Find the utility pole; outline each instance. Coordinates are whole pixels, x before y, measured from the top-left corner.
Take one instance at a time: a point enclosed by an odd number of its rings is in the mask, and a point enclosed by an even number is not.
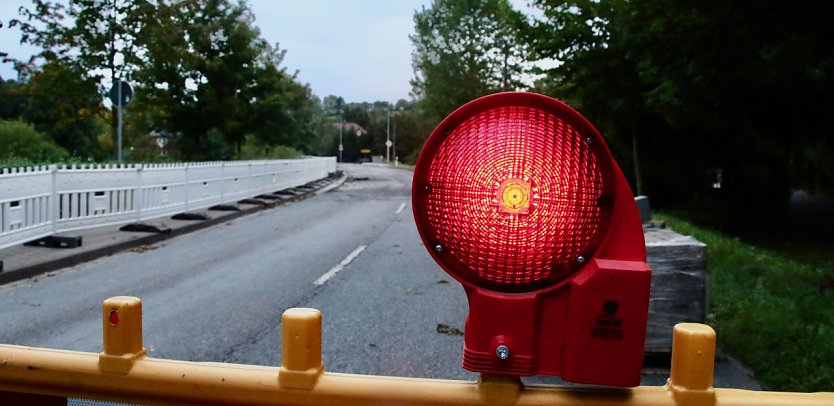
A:
[[[122,93],[123,89],[121,83],[121,79],[118,79],[117,86],[117,99],[118,101],[117,106],[118,110],[117,125],[117,161],[120,165],[123,161],[123,118],[122,114],[123,106],[123,95]]]
[[[343,134],[344,120],[344,116],[343,111],[340,111],[340,120],[339,141],[339,162],[343,162],[343,148],[344,150],[343,141]]]
[[[392,143],[390,137],[390,111],[391,109],[390,104],[387,104],[387,109],[386,124],[387,128],[386,133],[386,163],[390,163],[390,151]]]

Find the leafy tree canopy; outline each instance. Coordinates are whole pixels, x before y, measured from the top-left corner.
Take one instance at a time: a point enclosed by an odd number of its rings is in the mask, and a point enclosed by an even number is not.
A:
[[[21,8],[21,18],[11,22],[22,30],[21,41],[43,49],[30,61],[17,61],[30,99],[27,120],[76,154],[88,156],[101,145],[113,145],[100,131],[90,130],[81,137],[79,124],[90,114],[107,115],[102,103],[111,84],[120,79],[127,80],[134,86],[134,99],[128,107],[125,122],[126,141],[147,150],[146,134],[161,131],[175,136],[170,147],[180,158],[196,160],[230,159],[237,155],[248,136],[267,147],[282,144],[310,151],[315,143],[306,139],[317,136],[313,122],[318,107],[308,87],[297,82],[296,77],[280,66],[285,51],[266,42],[254,24],[254,17],[246,2],[235,0],[164,0],[116,1],[76,0],[62,1],[34,0],[32,8]],[[76,123],[76,135],[68,135],[67,130],[54,124]],[[50,83],[62,88],[52,93],[38,90]],[[115,109],[109,116],[111,128],[116,128]],[[64,86],[56,82],[60,75],[71,85]],[[41,111],[47,106],[60,107],[59,111]],[[4,103],[0,108],[11,111]]]
[[[751,5],[734,2],[715,3],[660,1],[539,1],[534,2],[544,16],[524,30],[535,60],[549,59],[559,61],[538,85],[538,89],[571,102],[601,128],[616,150],[630,151],[624,163],[633,167],[634,182],[659,202],[686,204],[693,202],[717,202],[746,211],[777,212],[784,208],[791,189],[827,183],[831,191],[831,163],[813,152],[829,147],[830,132],[823,118],[834,103],[831,68],[834,63],[834,48],[827,40],[834,32],[825,19],[834,11],[829,3],[806,7],[774,0]],[[636,150],[644,159],[638,162]]]
[[[45,65],[31,77],[22,90],[27,97],[26,105],[21,117],[33,124],[37,130],[45,134],[56,143],[76,157],[86,159],[101,159],[107,156],[106,152],[99,149],[97,137],[102,132],[100,116],[103,107],[94,80],[85,76],[78,66],[55,61]]]
[[[524,72],[525,45],[516,40],[518,23],[523,20],[523,16],[512,8],[507,0],[471,0],[467,1],[437,0],[429,7],[416,12],[414,16],[415,34],[410,37],[414,47],[412,60],[415,76],[411,82],[414,94],[418,99],[425,113],[438,120],[461,105],[477,97],[498,91],[519,89],[522,85],[521,76]]]

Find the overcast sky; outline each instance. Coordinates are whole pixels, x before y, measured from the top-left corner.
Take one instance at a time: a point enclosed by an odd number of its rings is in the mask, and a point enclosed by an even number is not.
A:
[[[348,102],[373,101],[382,100],[392,102],[409,98],[410,85],[408,81],[412,78],[411,57],[412,46],[408,37],[413,31],[413,13],[424,5],[429,6],[430,0],[249,0],[263,37],[271,43],[279,42],[281,48],[288,50],[283,64],[290,71],[299,71],[299,81],[310,84],[314,93],[321,98],[333,94],[344,97]],[[8,20],[17,17],[18,6],[31,4],[29,0],[0,0],[0,19],[5,25],[0,31],[0,51],[8,52],[12,57],[25,58],[32,54],[34,49],[19,46],[19,31],[8,29]],[[16,75],[10,64],[0,64],[0,77],[15,79]],[[525,0],[514,0],[514,4],[524,5]]]

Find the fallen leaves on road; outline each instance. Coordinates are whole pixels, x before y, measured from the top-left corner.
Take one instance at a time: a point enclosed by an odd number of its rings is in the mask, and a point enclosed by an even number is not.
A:
[[[142,253],[160,248],[163,245],[155,245],[145,244],[147,245],[143,245],[129,249],[130,252],[141,253]]]
[[[436,333],[449,335],[454,336],[460,336],[465,335],[463,331],[455,327],[440,323],[441,324],[437,324]]]

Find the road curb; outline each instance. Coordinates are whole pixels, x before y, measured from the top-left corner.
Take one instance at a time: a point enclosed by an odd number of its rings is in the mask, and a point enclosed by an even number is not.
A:
[[[52,260],[11,270],[0,271],[0,285],[40,275],[63,268],[70,267],[137,247],[154,244],[186,234],[190,233],[261,211],[267,210],[293,202],[301,201],[313,196],[338,188],[345,183],[347,176],[343,175],[333,183],[323,187],[300,194],[288,199],[269,201],[265,204],[246,208],[236,212],[202,221],[197,222],[163,233],[154,234],[118,243]],[[36,249],[49,249],[39,247]]]
[[[347,179],[347,175],[343,174],[337,181],[330,185],[324,187],[318,190],[313,192],[316,195],[326,193],[337,188],[341,186],[345,183]]]

